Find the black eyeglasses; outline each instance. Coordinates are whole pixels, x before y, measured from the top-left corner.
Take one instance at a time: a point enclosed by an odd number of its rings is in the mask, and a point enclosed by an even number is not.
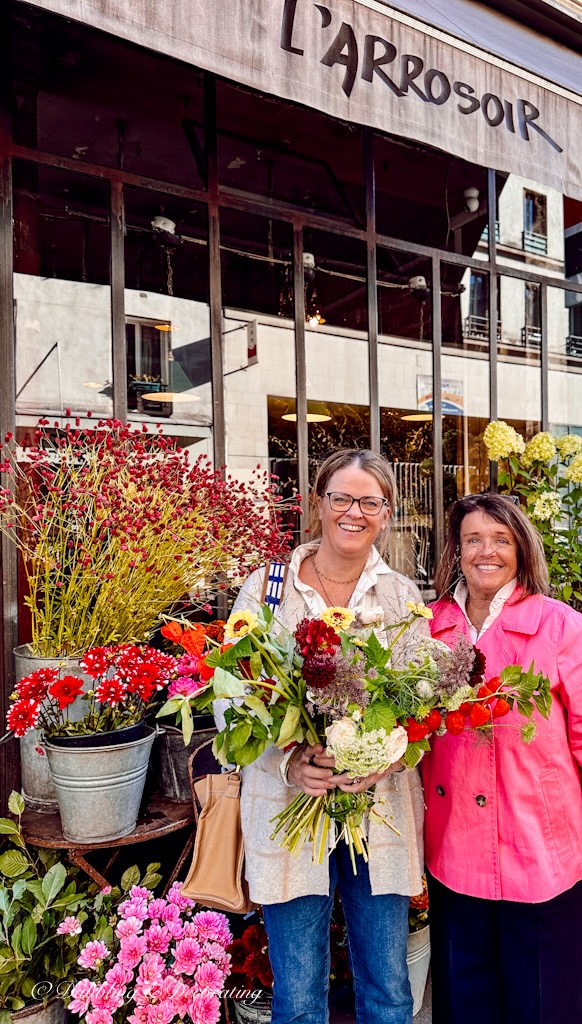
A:
[[[340,492],[326,492],[332,510],[339,512],[346,512],[350,510],[355,502],[359,505],[360,510],[364,515],[373,516],[378,515],[384,506],[388,504],[388,499],[374,496],[364,496],[360,498],[356,498],[348,494]]]

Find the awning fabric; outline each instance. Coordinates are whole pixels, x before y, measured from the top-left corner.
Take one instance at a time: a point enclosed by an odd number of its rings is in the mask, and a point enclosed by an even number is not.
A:
[[[517,66],[377,0],[242,0],[174,0],[169,3],[138,0],[34,0],[37,6],[79,21],[275,96],[298,102],[340,118],[428,144],[475,163],[540,181],[582,201],[582,162],[578,157],[582,128],[582,96],[563,87],[565,76],[544,66],[544,74],[556,74],[556,83]],[[455,3],[461,18],[462,8],[473,12],[476,5],[456,0],[438,0],[440,7]],[[547,53],[547,40],[539,36],[540,53]],[[518,32],[514,35],[517,61]]]

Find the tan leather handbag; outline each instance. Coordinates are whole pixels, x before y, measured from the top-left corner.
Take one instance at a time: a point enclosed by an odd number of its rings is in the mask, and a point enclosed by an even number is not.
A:
[[[249,898],[247,884],[244,878],[244,849],[240,815],[240,795],[241,775],[236,770],[219,774],[208,774],[192,781],[196,831],[192,863],[186,880],[181,890],[182,894],[205,906],[226,912],[246,914],[257,907]]]

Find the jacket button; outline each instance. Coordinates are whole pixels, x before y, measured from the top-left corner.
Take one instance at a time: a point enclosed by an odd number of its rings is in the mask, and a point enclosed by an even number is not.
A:
[[[438,795],[442,797],[443,796],[445,795],[445,790],[443,786],[441,785],[437,785],[436,787],[436,791]]]
[[[487,804],[487,800],[485,796],[481,794],[480,794],[475,797],[477,803],[479,807],[485,807]]]

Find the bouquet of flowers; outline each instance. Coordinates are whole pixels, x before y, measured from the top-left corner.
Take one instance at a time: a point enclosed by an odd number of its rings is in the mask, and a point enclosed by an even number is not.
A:
[[[13,702],[7,714],[7,725],[18,738],[32,728],[42,729],[47,737],[69,736],[111,731],[139,723],[155,702],[153,698],[170,682],[184,676],[190,668],[183,661],[153,648],[124,644],[109,647],[97,647],[86,652],[80,663],[80,669],[92,682],[87,690],[87,679],[71,674],[60,678],[59,668],[41,668],[19,681],[11,697]],[[78,699],[86,704],[86,713],[78,720],[72,720],[69,714],[70,706]]]
[[[279,626],[267,605],[257,612],[235,611],[226,624],[223,645],[211,644],[208,653],[198,656],[198,690],[172,696],[157,715],[176,714],[185,731],[192,706],[199,712],[221,697],[228,701],[224,727],[214,741],[214,754],[222,764],[249,765],[271,744],[285,750],[299,743],[323,744],[335,758],[336,769],[354,779],[385,770],[400,760],[408,767],[414,767],[429,747],[429,735],[446,731],[457,735],[467,727],[487,731],[515,705],[529,720],[535,707],[547,718],[551,702],[548,678],[510,665],[497,677],[484,682],[484,657],[463,638],[453,650],[435,639],[405,635],[416,620],[433,614],[423,605],[409,602],[409,617],[391,626],[384,624],[382,609],[356,613],[344,608],[328,608],[318,618],[302,620],[293,632]],[[355,871],[355,852],[367,857],[367,842],[362,824],[365,815],[395,830],[372,786],[369,791],[351,794],[335,789],[317,798],[301,792],[274,821],[273,838],[282,833],[281,845],[296,855],[307,841],[312,842],[314,861],[321,863],[327,850],[332,821],[339,826],[339,836],[348,843]],[[535,733],[535,722],[527,721],[522,738],[530,741]]]
[[[109,943],[102,940],[86,941],[76,962],[94,975],[78,981],[72,990],[68,1010],[84,1017],[88,1024],[111,1024],[128,1020],[132,1024],[167,1024],[188,1019],[197,1024],[217,1024],[220,1018],[220,998],[230,967],[231,959],[227,949],[232,940],[226,917],[214,911],[202,911],[192,915],[194,902],[180,895],[181,882],[175,882],[165,898],[155,898],[150,890],[142,886],[132,886],[128,897],[118,908],[118,919],[110,930]]]

